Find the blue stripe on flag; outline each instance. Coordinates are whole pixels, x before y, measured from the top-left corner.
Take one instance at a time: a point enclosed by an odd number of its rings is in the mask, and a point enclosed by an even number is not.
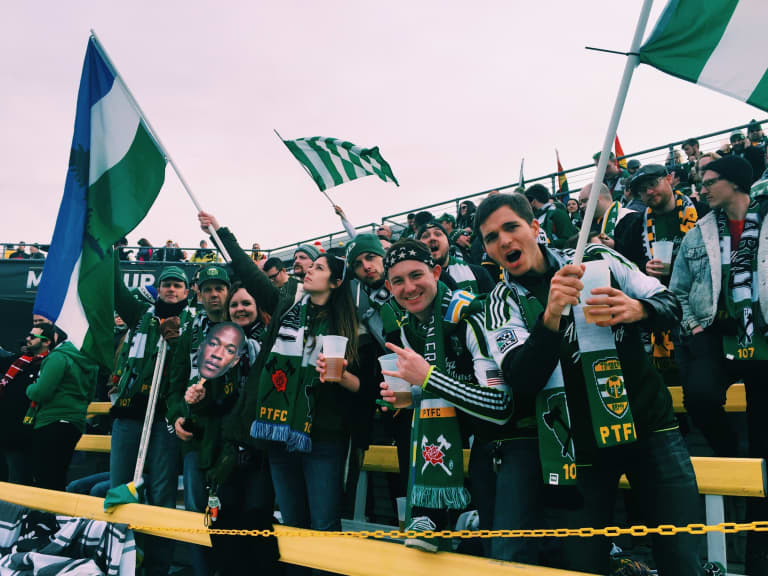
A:
[[[90,38],[85,59],[78,94],[74,132],[64,192],[48,256],[45,263],[34,307],[34,313],[41,315],[54,322],[59,318],[75,265],[81,254],[87,211],[86,196],[89,174],[88,162],[90,155],[91,107],[111,90],[115,78],[96,48],[94,42]]]

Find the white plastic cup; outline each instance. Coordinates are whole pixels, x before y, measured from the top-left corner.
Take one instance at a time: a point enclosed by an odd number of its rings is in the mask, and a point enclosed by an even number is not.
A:
[[[589,323],[594,323],[605,318],[605,313],[601,314],[601,309],[608,309],[607,305],[595,306],[585,305],[586,300],[593,297],[592,290],[597,288],[610,287],[610,267],[607,261],[603,259],[584,263],[585,267],[585,271],[581,279],[584,286],[580,296],[585,316],[585,320]]]
[[[344,362],[348,338],[343,336],[333,335],[323,335],[322,339],[323,353],[326,359],[326,369],[325,382],[340,382],[342,377],[344,366]]]
[[[654,258],[660,260],[663,265],[662,275],[666,276],[671,275],[671,267],[674,243],[670,241],[654,241],[653,246],[653,252]]]
[[[383,374],[384,379],[388,386],[389,390],[395,393],[396,402],[407,401],[410,405],[411,397],[411,384],[404,379],[389,375]],[[385,371],[396,372],[398,356],[396,352],[378,357],[381,368]]]
[[[396,500],[398,519],[398,523],[400,531],[404,531],[406,516],[406,508],[407,510],[406,501],[406,497],[397,497]]]

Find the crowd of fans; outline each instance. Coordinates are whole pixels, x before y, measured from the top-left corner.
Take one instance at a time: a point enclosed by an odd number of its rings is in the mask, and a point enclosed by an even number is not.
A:
[[[335,207],[351,238],[345,247],[298,246],[289,270],[280,258],[266,258],[256,243],[246,252],[211,213],[198,214],[203,231],[216,230],[232,261],[224,266],[205,239],[189,261],[201,264],[192,278],[175,264],[187,256],[171,239],[158,249],[142,238],[135,256],[123,240],[116,246],[120,259],[167,261],[155,286],[129,291],[118,276],[115,287],[115,362],[110,375],[100,373],[46,318],[36,317],[21,353],[11,359],[0,386],[8,480],[62,490],[76,444],[85,429],[87,405],[96,396],[111,397],[111,467],[91,493],[98,494],[131,481],[160,342],[168,347],[145,469],[146,500],[155,506],[176,507],[177,476],[183,475],[185,509],[215,514],[220,528],[270,528],[276,502],[284,525],[339,531],[342,514],[349,511],[366,449],[375,441],[396,444],[400,473],[389,495],[407,498],[407,545],[425,551],[452,550],[449,539],[419,537],[420,532],[453,528],[464,511],[476,508],[482,530],[612,525],[619,476],[626,473],[632,485],[630,513],[638,523],[683,525],[702,521],[703,515],[684,434],[698,428],[716,456],[738,456],[737,433],[722,407],[729,384],[742,380],[747,390],[749,456],[767,458],[768,445],[758,417],[768,395],[760,376],[768,365],[767,198],[751,191],[766,171],[766,139],[757,123],[717,152],[702,154],[695,138],[683,143],[686,162],[672,154],[666,165],[609,160],[593,222],[585,225],[582,212],[592,188],[588,184],[576,196],[557,199],[540,183],[510,194],[492,193],[479,204],[462,201],[457,214],[413,213],[399,235],[388,225],[360,235]],[[604,574],[620,559],[606,538],[595,537],[568,544],[521,538],[484,538],[481,553],[495,559],[550,565]],[[187,555],[196,574],[278,572],[276,542],[266,538],[244,547],[223,536],[215,539],[212,555],[192,546]],[[720,568],[701,562],[699,535],[680,534],[653,538],[653,559],[660,574],[717,574]],[[572,264],[573,248],[582,225],[591,226],[585,264],[607,263],[611,284],[582,295],[584,267]],[[168,575],[174,543],[158,537],[144,541],[144,573]],[[768,575],[768,545],[762,532],[748,536],[747,569],[751,575]],[[342,374],[333,376],[323,342],[331,334],[348,338]],[[675,417],[667,387],[682,384],[690,423]],[[39,248],[20,244],[7,258],[42,258]],[[749,499],[748,519],[768,519],[766,503]],[[378,357],[396,354],[397,371],[382,370]],[[610,428],[596,410],[601,405],[623,424]],[[462,448],[470,448],[471,481],[463,475]],[[618,574],[645,573],[643,567],[628,561]],[[597,352],[609,355],[588,367],[584,358]],[[411,386],[394,391],[395,376]],[[594,366],[613,371],[606,381]],[[599,315],[591,327],[587,308]]]

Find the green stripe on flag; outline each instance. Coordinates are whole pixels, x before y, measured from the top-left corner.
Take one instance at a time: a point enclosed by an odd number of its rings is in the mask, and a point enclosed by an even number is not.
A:
[[[344,180],[331,158],[327,150],[318,143],[316,137],[306,142],[309,147],[316,153],[319,159],[323,164],[332,180],[332,186],[338,185],[344,182]],[[330,182],[328,187],[331,187]]]
[[[87,190],[88,214],[78,282],[78,295],[81,302],[88,303],[84,310],[89,326],[81,350],[107,368],[112,366],[114,351],[112,339],[98,336],[113,333],[114,319],[114,294],[112,288],[117,274],[112,245],[138,225],[148,212],[163,185],[165,173],[165,158],[143,125],[139,123],[134,139],[125,155],[97,179]]]
[[[165,168],[165,159],[143,124],[139,124],[133,141],[124,157],[102,175],[89,188],[87,193],[89,210],[86,232],[92,241],[104,252],[139,224],[148,212],[164,182]]]
[[[704,2],[685,0],[672,0],[666,7],[649,39],[640,49],[640,60],[665,72],[695,83],[719,42],[739,1],[737,0],[708,0]]]
[[[762,77],[752,94],[747,100],[747,103],[762,109],[766,110],[766,103],[768,103],[768,69]]]
[[[307,157],[302,149],[293,141],[283,141],[294,156],[309,172],[312,178],[321,190],[326,190],[326,184],[323,178],[315,167],[313,162]]]

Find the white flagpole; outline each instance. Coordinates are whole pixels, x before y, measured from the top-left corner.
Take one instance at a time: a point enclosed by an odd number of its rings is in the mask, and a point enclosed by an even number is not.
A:
[[[581,264],[588,239],[599,193],[599,187],[603,180],[615,136],[634,70],[639,63],[638,51],[646,28],[653,0],[644,0],[628,56],[611,117],[609,123],[587,203],[575,253],[572,264]],[[564,309],[563,314],[570,314],[570,305]]]
[[[157,133],[150,124],[148,118],[139,105],[127,84],[108,55],[93,29],[91,29],[91,36],[94,42],[94,45],[115,76],[121,83],[125,91],[133,106],[139,114],[141,121],[145,126],[180,180],[182,185],[198,211],[203,211],[200,203],[192,192],[190,187],[166,148],[162,143]],[[208,230],[218,247],[226,262],[231,262],[231,258],[219,238],[215,230],[210,226]]]

